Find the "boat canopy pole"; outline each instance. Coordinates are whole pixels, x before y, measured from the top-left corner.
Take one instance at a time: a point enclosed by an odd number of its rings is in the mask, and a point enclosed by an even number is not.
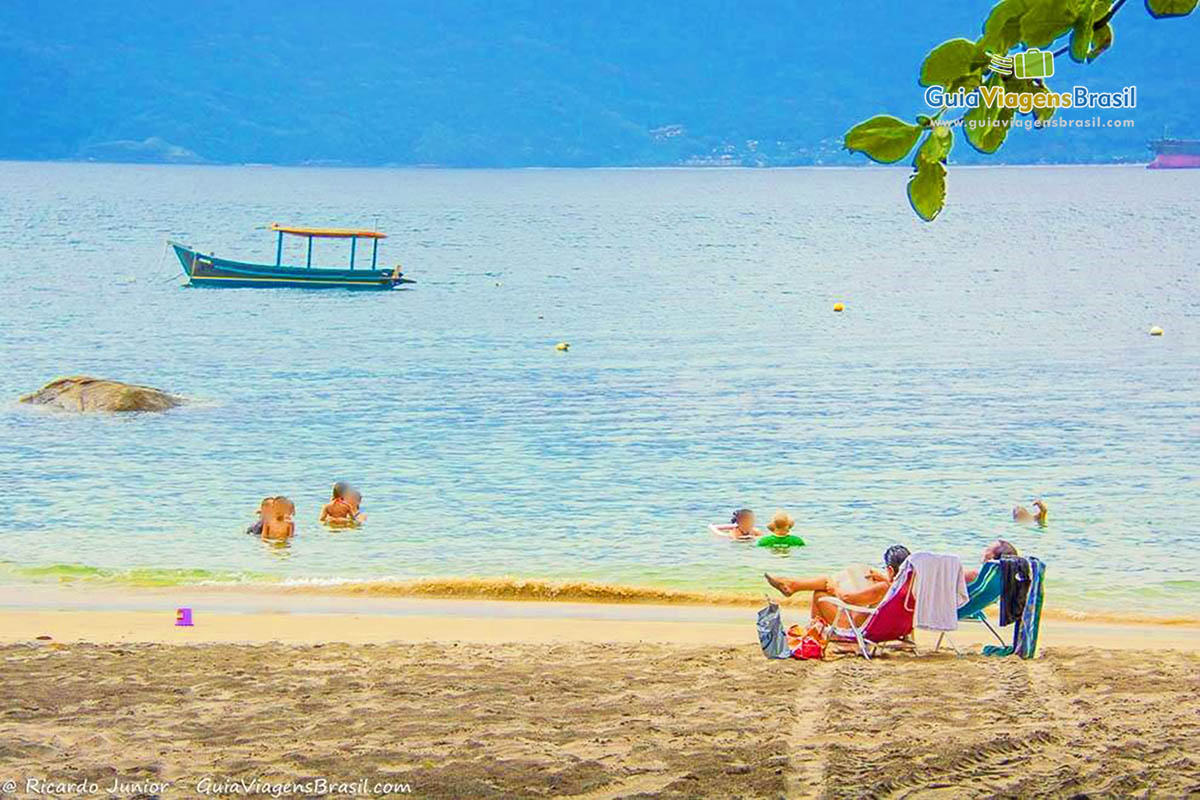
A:
[[[279,231],[277,239],[277,243],[276,266],[281,266],[281,262],[283,241],[283,232]]]
[[[355,265],[355,258],[357,237],[351,237],[350,262],[350,269],[354,271]]]
[[[312,260],[312,248],[313,236],[308,236],[307,254],[306,267],[311,268]]]
[[[372,240],[372,261],[371,266],[373,270],[377,268],[378,237]]]

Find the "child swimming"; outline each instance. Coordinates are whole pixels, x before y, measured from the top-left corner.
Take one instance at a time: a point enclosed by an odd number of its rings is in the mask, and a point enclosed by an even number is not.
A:
[[[791,531],[795,524],[793,518],[785,512],[781,510],[776,512],[767,527],[770,533],[758,539],[757,546],[768,547],[781,547],[804,546],[805,542],[802,538],[792,535]]]
[[[287,497],[279,496],[271,499],[269,503],[264,501],[261,535],[263,541],[286,541],[294,535],[294,518],[295,506]]]

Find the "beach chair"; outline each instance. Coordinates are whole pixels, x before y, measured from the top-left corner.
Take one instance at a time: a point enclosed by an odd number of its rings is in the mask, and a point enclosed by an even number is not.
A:
[[[1002,646],[1006,643],[987,618],[986,609],[997,602],[1001,596],[1003,583],[998,561],[988,561],[983,564],[977,576],[967,587],[969,600],[957,610],[957,615],[960,622],[977,622],[983,624],[992,634]],[[944,640],[948,639],[951,646],[957,654],[961,652],[948,633],[941,633],[933,651],[939,650]]]
[[[915,604],[911,591],[915,573],[907,560],[902,565],[896,579],[881,602],[873,608],[850,605],[836,597],[822,596],[819,601],[833,605],[838,609],[829,636],[829,642],[854,643],[863,657],[869,660],[882,644],[897,643],[915,652],[916,645],[913,639]],[[860,625],[854,622],[853,613],[869,614],[868,619]]]

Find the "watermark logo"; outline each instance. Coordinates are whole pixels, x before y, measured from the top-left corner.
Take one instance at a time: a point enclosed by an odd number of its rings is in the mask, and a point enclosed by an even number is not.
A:
[[[1010,56],[993,54],[989,54],[990,67],[992,71],[1005,76],[1012,76],[1019,79],[1032,79],[1053,77],[1054,73],[1054,56],[1053,52],[1041,51],[1035,47],[1024,52]]]

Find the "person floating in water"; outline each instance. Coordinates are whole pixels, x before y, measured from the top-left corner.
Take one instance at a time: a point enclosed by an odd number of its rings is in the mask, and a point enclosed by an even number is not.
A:
[[[262,541],[285,542],[293,536],[295,528],[293,519],[295,511],[295,505],[286,496],[279,496],[270,499],[269,505],[265,501],[262,509],[261,532]]]
[[[804,546],[806,542],[801,538],[790,533],[794,525],[793,517],[781,510],[776,512],[767,527],[770,533],[758,539],[757,545],[763,547],[781,547]]]
[[[1014,521],[1021,524],[1036,524],[1043,527],[1047,524],[1048,508],[1042,499],[1036,499],[1031,503],[1037,511],[1034,513],[1022,506],[1018,506],[1014,507],[1012,514]]]
[[[728,533],[729,537],[733,539],[748,539],[760,536],[764,533],[755,527],[756,518],[754,512],[747,508],[741,508],[734,511],[730,520],[731,528]]]

